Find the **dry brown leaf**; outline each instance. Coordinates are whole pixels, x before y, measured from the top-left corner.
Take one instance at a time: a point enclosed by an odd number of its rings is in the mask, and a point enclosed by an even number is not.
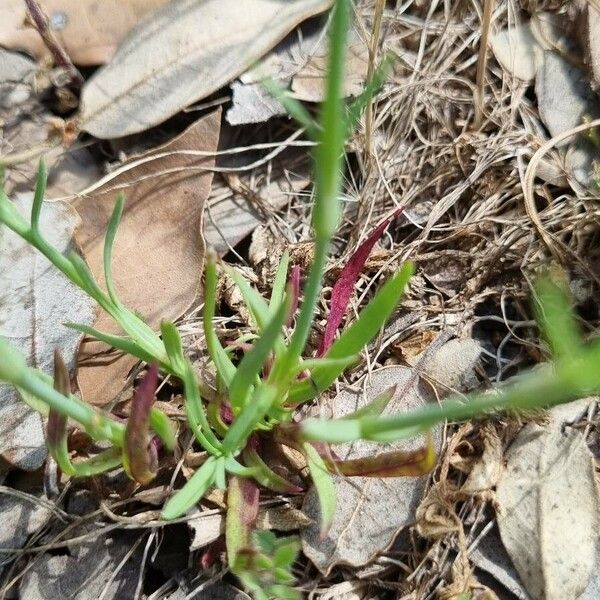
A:
[[[519,434],[506,455],[507,469],[497,488],[498,513],[497,519],[502,541],[530,595],[535,600],[563,600],[578,597],[586,588],[595,564],[599,506],[595,478],[593,456],[579,431],[569,429],[564,432],[557,426],[545,428],[529,423]]]
[[[95,303],[53,266],[35,249],[7,228],[0,229],[0,334],[25,355],[29,364],[52,374],[54,349],[59,349],[69,368],[73,369],[76,350],[81,334],[62,325],[66,322],[77,322],[90,325],[94,317]],[[3,384],[0,388],[0,456],[21,469],[34,470],[40,467],[46,456],[45,441],[41,417],[18,398],[13,388]],[[63,253],[72,247],[71,237],[79,219],[72,207],[62,202],[45,202],[42,207],[41,228],[48,240]],[[27,219],[31,209],[31,195],[14,198],[15,203]]]
[[[302,21],[327,9],[332,0],[205,0],[175,0],[139,23],[115,53],[111,63],[96,73],[83,88],[81,121],[83,129],[100,138],[113,138],[141,131],[160,123],[190,104],[207,96],[235,78],[269,50]]]
[[[145,15],[168,2],[170,0],[39,0],[40,4],[48,16],[51,29],[74,63],[82,65],[92,65],[101,64],[108,61],[131,28]],[[28,23],[26,6],[24,0],[2,0],[0,7],[0,45],[14,49],[26,51],[38,59],[48,57],[49,53],[37,31]]]
[[[327,537],[320,540],[319,505],[314,489],[310,490],[305,499],[304,511],[314,522],[302,532],[303,549],[308,558],[324,573],[328,573],[336,564],[344,563],[354,566],[361,566],[370,562],[377,554],[390,546],[402,528],[414,522],[416,509],[425,489],[426,477],[378,478],[333,476],[337,495],[337,507],[332,525]],[[430,388],[420,383],[413,370],[404,367],[394,366],[373,372],[365,393],[348,391],[341,392],[332,403],[333,417],[340,417],[359,408],[393,385],[397,385],[397,393],[386,409],[387,414],[414,409],[434,400]],[[416,438],[388,445],[359,442],[337,446],[335,450],[341,459],[359,458],[390,449],[415,450],[423,446],[424,440]],[[438,452],[441,444],[441,430],[437,427],[434,431],[434,446]]]
[[[82,217],[82,226],[75,236],[93,273],[102,281],[102,251],[107,222],[112,212],[118,190],[126,194],[125,212],[118,232],[113,253],[113,270],[116,289],[125,305],[140,312],[152,327],[157,327],[162,319],[176,319],[189,307],[197,295],[201,280],[204,246],[201,233],[204,204],[210,190],[214,160],[210,155],[217,150],[220,126],[220,111],[216,111],[195,123],[169,143],[139,157],[133,157],[124,165],[133,167],[120,174],[92,195],[78,199],[73,203]],[[107,348],[102,343],[90,342],[82,345],[79,357],[78,383],[85,400],[97,405],[109,402],[122,388],[126,375],[136,361],[127,355],[106,366],[103,360],[92,360],[93,355]],[[111,319],[102,312],[94,324],[97,329],[120,333]],[[209,156],[194,156],[185,152],[207,152]],[[153,155],[160,155],[156,160],[146,160]]]

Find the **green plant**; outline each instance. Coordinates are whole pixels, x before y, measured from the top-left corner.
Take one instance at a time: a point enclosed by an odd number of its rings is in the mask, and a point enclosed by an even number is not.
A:
[[[174,519],[193,507],[212,486],[228,488],[227,541],[229,566],[257,597],[294,598],[290,571],[298,548],[295,541],[252,532],[258,509],[259,485],[277,492],[296,493],[302,489],[267,464],[261,451],[264,444],[293,446],[304,454],[321,505],[322,535],[327,532],[335,511],[335,493],[330,473],[395,476],[424,473],[436,463],[431,445],[413,453],[391,452],[351,463],[337,459],[327,444],[363,439],[385,442],[426,432],[441,421],[471,418],[502,410],[542,407],[600,390],[600,343],[582,345],[563,290],[547,278],[539,283],[540,322],[555,354],[555,363],[543,374],[533,372],[507,388],[494,393],[456,399],[397,416],[380,416],[393,393],[385,393],[365,408],[343,419],[293,421],[297,405],[312,400],[329,387],[375,336],[396,307],[413,271],[407,263],[383,286],[355,320],[320,358],[303,358],[319,297],[330,244],[339,222],[345,139],[385,76],[387,61],[376,70],[364,93],[346,107],[341,93],[350,7],[349,0],[336,0],[331,23],[331,49],[325,101],[317,123],[301,105],[270,83],[270,87],[316,142],[314,157],[315,186],[313,211],[314,259],[303,290],[303,300],[296,316],[297,285],[286,285],[290,257],[284,253],[275,278],[270,299],[266,300],[234,270],[224,267],[239,288],[252,317],[255,331],[240,360],[222,344],[213,327],[216,305],[217,259],[209,253],[206,260],[203,321],[206,346],[217,373],[216,393],[203,398],[195,370],[184,352],[178,331],[172,323],[162,322],[160,335],[120,302],[112,281],[111,254],[125,200],[119,197],[108,227],[104,249],[105,290],[101,289],[83,259],[74,252],[64,256],[49,244],[40,232],[39,221],[46,180],[45,167],[41,165],[29,223],[2,191],[0,195],[0,221],[47,257],[62,273],[94,299],[124,331],[122,336],[107,334],[82,325],[68,325],[146,362],[151,367],[136,391],[129,421],[124,424],[70,394],[67,372],[57,355],[54,379],[26,365],[25,359],[0,338],[0,379],[13,384],[32,407],[47,415],[49,451],[65,473],[76,476],[98,473],[122,465],[132,478],[146,484],[153,476],[158,458],[156,439],[170,449],[176,444],[172,425],[165,415],[152,407],[158,371],[178,379],[183,387],[188,425],[207,458],[188,482],[163,506],[163,518]],[[71,461],[67,445],[67,417],[79,424],[94,440],[110,441],[111,448],[85,462]],[[295,327],[287,326],[295,317]]]

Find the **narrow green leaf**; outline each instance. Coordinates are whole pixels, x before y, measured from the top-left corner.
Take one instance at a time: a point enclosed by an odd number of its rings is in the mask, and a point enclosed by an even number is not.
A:
[[[284,478],[271,469],[262,459],[256,451],[248,445],[243,451],[244,462],[250,467],[255,469],[254,478],[263,486],[278,493],[300,493],[302,489]]]
[[[399,273],[383,285],[372,300],[361,312],[358,317],[340,336],[334,343],[324,358],[331,359],[337,359],[356,355],[366,345],[371,341],[395,309],[413,272],[412,263],[405,263]],[[335,380],[343,369],[336,366],[324,366],[312,370],[310,379],[297,382],[291,387],[288,399],[289,404],[297,404],[311,399],[329,387]]]
[[[309,443],[304,443],[302,447],[308,464],[309,471],[317,493],[320,505],[321,523],[320,535],[322,539],[325,538],[332,524],[336,508],[336,495],[334,483],[323,460],[315,448]]]
[[[39,162],[34,195],[31,212],[31,229],[35,234],[39,233],[39,223],[43,201],[45,196],[48,173],[46,163],[42,157]]]
[[[545,277],[537,281],[535,287],[538,301],[535,306],[539,325],[552,350],[553,356],[557,359],[568,359],[578,354],[581,348],[581,332],[575,319],[567,290],[567,285],[566,281],[561,285],[558,280],[554,280],[549,277]]]
[[[284,300],[287,281],[287,274],[289,263],[289,252],[286,250],[283,254],[280,260],[272,287],[272,291],[269,303],[269,315],[272,317]]]
[[[225,469],[230,473],[237,476],[242,477],[246,477],[250,478],[254,476],[258,469],[254,467],[251,467],[240,464],[236,459],[231,456],[227,456],[225,459]]]
[[[297,375],[305,371],[321,370],[327,368],[339,369],[340,373],[358,360],[359,354],[341,358],[323,358],[305,359],[301,360],[293,371]]]
[[[343,115],[343,89],[345,78],[347,36],[350,22],[350,0],[336,0],[333,9],[329,35],[329,59],[324,102],[322,106],[320,118],[321,129],[318,136],[319,142],[314,153],[316,188],[313,212],[313,226],[317,239],[330,240],[338,226],[341,207],[338,196],[341,188],[343,172],[342,163],[345,142],[346,124]]]
[[[122,306],[114,287],[112,272],[112,252],[117,231],[123,213],[125,200],[123,193],[119,193],[108,225],[104,242],[103,263],[106,287],[110,298],[116,306]]]
[[[198,380],[192,365],[186,359],[184,371],[180,376],[184,386],[185,404],[186,412],[188,423],[200,444],[209,452],[214,455],[221,454],[221,443],[217,438],[210,426],[207,419],[200,394]]]
[[[76,477],[88,477],[100,474],[117,468],[121,466],[122,460],[121,449],[117,447],[111,447],[90,459],[84,461],[72,463]]]
[[[346,124],[348,135],[356,126],[364,110],[381,89],[391,70],[393,59],[392,54],[387,54],[375,70],[370,79],[366,82],[362,93],[347,107]]]
[[[340,418],[343,420],[354,419],[370,416],[377,416],[381,415],[395,394],[397,389],[397,385],[393,385],[367,403],[367,404],[353,412]]]
[[[256,378],[261,372],[268,358],[274,350],[277,339],[281,336],[282,327],[287,317],[289,309],[289,301],[280,306],[251,350],[245,354],[237,369],[229,388],[229,399],[234,412],[238,413],[245,405]]]
[[[227,387],[229,387],[234,376],[236,370],[231,360],[223,348],[214,330],[213,323],[215,312],[217,279],[216,262],[216,258],[213,253],[208,253],[206,258],[204,296],[203,325],[207,349],[219,375]]]
[[[222,442],[223,451],[227,454],[233,454],[243,446],[254,429],[257,422],[261,420],[268,412],[271,406],[277,398],[277,390],[267,384],[261,383],[255,387],[250,400],[235,419]]]
[[[301,102],[292,96],[289,91],[278,82],[271,78],[267,78],[262,83],[268,93],[281,103],[288,114],[300,124],[304,128],[311,139],[316,140],[318,135],[319,128],[316,122]]]
[[[65,323],[66,327],[79,331],[89,336],[105,343],[110,346],[118,349],[128,354],[135,356],[147,363],[152,363],[155,359],[153,355],[146,351],[135,342],[128,337],[115,335],[102,332],[86,325],[74,323]]]
[[[215,473],[215,487],[222,490],[226,489],[227,485],[226,480],[225,457],[220,455],[217,459]]]
[[[162,321],[160,325],[162,340],[168,357],[175,373],[182,373],[185,368],[185,361],[181,338],[178,331],[173,323],[168,321]]]
[[[175,427],[172,421],[163,412],[153,407],[150,412],[150,427],[158,436],[168,450],[174,450],[176,443],[176,436]]]
[[[248,283],[244,277],[235,269],[225,265],[225,270],[237,286],[247,307],[248,307],[259,331],[262,332],[266,327],[269,320],[269,305],[260,293]]]
[[[210,456],[194,474],[190,480],[174,496],[169,499],[164,507],[161,515],[164,520],[171,520],[181,516],[196,504],[208,490],[213,483],[217,464],[217,460],[215,456]]]

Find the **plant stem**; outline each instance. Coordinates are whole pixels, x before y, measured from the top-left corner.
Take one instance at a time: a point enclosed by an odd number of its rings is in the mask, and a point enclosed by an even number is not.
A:
[[[94,439],[104,439],[109,440],[116,445],[122,446],[125,429],[124,425],[107,417],[80,401],[71,396],[64,396],[49,386],[37,376],[26,371],[13,383],[20,388],[41,399],[53,410],[74,420],[81,424]]]
[[[322,286],[322,280],[327,261],[329,246],[329,239],[316,238],[315,247],[315,252],[312,266],[304,288],[304,297],[294,332],[287,350],[275,364],[270,379],[274,383],[287,386],[289,377],[296,374],[295,368],[300,358],[306,344],[310,331],[315,311],[319,298]]]
[[[568,401],[597,392],[600,387],[600,373],[596,367],[600,358],[600,346],[584,353],[582,360],[573,359],[567,364],[557,366],[555,374],[535,372],[521,379],[513,385],[497,393],[480,394],[469,397],[467,401],[463,399],[450,399],[439,405],[430,405],[409,413],[385,417],[367,417],[358,419],[334,420],[310,419],[302,423],[300,431],[303,439],[340,443],[362,439],[380,441],[387,441],[412,436],[429,429],[438,423],[445,421],[461,421],[491,413],[512,410],[524,410],[539,409]]]

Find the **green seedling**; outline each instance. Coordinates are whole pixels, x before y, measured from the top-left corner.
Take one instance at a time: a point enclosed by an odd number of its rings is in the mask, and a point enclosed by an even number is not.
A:
[[[314,258],[300,296],[300,271],[283,255],[268,301],[235,271],[224,266],[238,287],[253,319],[254,331],[231,348],[224,348],[214,327],[217,298],[218,260],[209,252],[205,267],[203,325],[207,351],[216,369],[216,390],[201,382],[184,349],[176,326],[164,321],[158,334],[120,301],[112,279],[111,255],[125,201],[119,196],[107,232],[104,249],[104,277],[107,289],[102,289],[83,260],[75,251],[63,255],[43,237],[39,227],[47,170],[40,166],[30,220],[25,219],[4,192],[0,192],[0,223],[21,236],[90,297],[121,327],[122,335],[108,334],[80,324],[67,325],[146,362],[150,368],[136,389],[128,422],[120,422],[107,412],[91,407],[71,393],[67,370],[56,354],[54,378],[27,366],[24,358],[0,337],[0,379],[15,386],[26,403],[48,417],[48,444],[50,453],[65,474],[75,476],[93,475],[122,466],[127,474],[141,484],[149,483],[159,467],[161,445],[170,451],[176,443],[174,426],[164,414],[152,407],[159,373],[179,381],[183,389],[188,428],[207,457],[190,479],[169,498],[162,511],[163,519],[175,519],[194,507],[212,487],[227,489],[228,503],[226,538],[230,568],[257,598],[298,598],[290,571],[299,548],[297,540],[254,531],[261,487],[280,493],[299,493],[304,489],[292,475],[273,470],[263,448],[280,449],[287,445],[303,453],[319,499],[321,510],[321,534],[325,536],[336,512],[332,474],[390,477],[422,474],[434,467],[435,457],[430,440],[416,452],[389,452],[352,462],[338,459],[330,445],[360,439],[387,442],[428,432],[439,422],[486,416],[497,411],[545,407],[600,391],[600,342],[583,345],[563,289],[547,278],[538,285],[539,322],[556,360],[544,373],[534,372],[498,392],[454,399],[400,415],[381,415],[395,390],[389,390],[366,407],[341,419],[295,421],[296,408],[327,390],[373,340],[397,306],[414,270],[407,262],[380,289],[352,323],[335,339],[355,280],[369,251],[364,245],[354,255],[332,299],[332,317],[317,357],[308,356],[307,343],[319,301],[331,243],[340,219],[345,141],[386,75],[388,61],[375,71],[363,94],[348,105],[341,99],[351,0],[335,0],[330,29],[330,54],[325,100],[316,121],[299,103],[270,85],[314,141],[314,202],[313,206]],[[109,442],[108,449],[84,461],[73,459],[68,446],[69,421],[96,441]],[[388,225],[389,219],[368,239],[369,248]]]

